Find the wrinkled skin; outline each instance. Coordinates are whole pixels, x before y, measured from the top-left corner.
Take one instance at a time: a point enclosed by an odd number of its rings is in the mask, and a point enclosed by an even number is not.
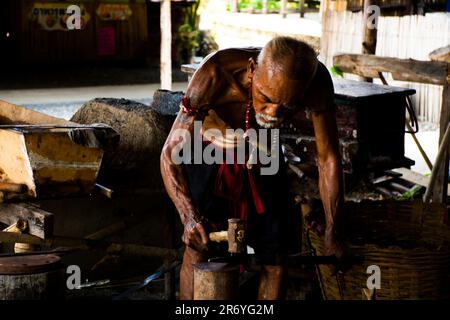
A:
[[[311,115],[315,133],[319,173],[319,185],[321,197],[326,215],[326,223],[325,244],[328,255],[335,255],[340,259],[344,254],[344,249],[339,232],[340,228],[335,223],[341,214],[342,200],[342,172],[338,146],[337,131],[334,113],[334,90],[331,78],[324,65],[319,64],[316,74],[307,87],[300,81],[290,79],[284,75],[284,70],[293,64],[287,61],[282,67],[266,58],[260,66],[255,62],[261,49],[255,48],[229,49],[220,51],[206,58],[189,83],[186,94],[190,98],[191,106],[205,111],[212,109],[227,123],[234,128],[244,128],[246,107],[249,89],[251,90],[255,115],[251,124],[269,128],[278,126],[284,119],[288,118],[303,107],[308,107],[312,110]],[[206,261],[209,239],[206,231],[209,227],[200,215],[190,196],[187,180],[182,166],[176,165],[171,161],[171,151],[180,141],[172,133],[177,129],[187,129],[192,133],[194,120],[202,120],[200,115],[190,116],[180,112],[176,118],[161,155],[161,171],[166,189],[177,209],[184,227],[183,240],[187,247],[180,276],[180,299],[193,299],[193,275],[192,264]],[[262,267],[260,286],[258,297],[262,299],[278,299],[281,295],[279,290],[283,271],[281,266]]]

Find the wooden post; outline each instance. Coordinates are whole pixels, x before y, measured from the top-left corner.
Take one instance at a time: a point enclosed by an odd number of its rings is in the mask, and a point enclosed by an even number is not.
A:
[[[268,12],[267,6],[268,2],[268,0],[262,0],[262,12],[263,14],[267,14]]]
[[[447,196],[448,180],[449,162],[449,158],[450,148],[448,147],[444,154],[442,164],[437,175],[435,184],[430,186],[432,188],[432,201],[438,203],[446,203]],[[442,103],[440,121],[440,132],[439,143],[441,144],[444,137],[444,134],[450,122],[450,67],[447,67],[447,76],[446,81],[444,85],[442,99]]]
[[[283,18],[286,18],[287,16],[287,0],[281,0],[281,7],[280,12]]]
[[[239,12],[238,0],[230,0],[230,12]]]
[[[326,65],[327,63],[328,50],[329,34],[328,29],[328,25],[330,18],[331,12],[329,6],[330,5],[329,0],[322,0],[320,5],[320,9],[319,13],[321,24],[320,50],[320,55],[319,59],[325,63]]]
[[[161,0],[160,26],[161,30],[160,68],[161,89],[172,90],[172,72],[171,49],[172,36],[171,25],[171,0]]]
[[[376,50],[377,34],[377,24],[373,25],[369,19],[371,16],[368,14],[370,13],[374,14],[370,11],[369,13],[369,7],[376,3],[374,0],[364,0],[364,6],[363,29],[363,34],[364,36],[362,46],[362,54],[375,54]],[[363,78],[362,80],[369,82],[371,82],[374,80],[371,78]],[[378,18],[373,21],[377,22]]]
[[[300,0],[299,3],[300,17],[303,18],[305,14],[305,0]]]

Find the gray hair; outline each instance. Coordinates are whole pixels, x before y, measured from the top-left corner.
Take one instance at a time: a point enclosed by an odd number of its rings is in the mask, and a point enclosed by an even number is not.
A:
[[[280,36],[274,38],[266,44],[258,56],[257,62],[260,66],[267,58],[283,67],[287,77],[297,80],[300,80],[308,82],[313,78],[316,72],[318,64],[317,55],[314,49],[306,43],[290,37]],[[309,77],[304,77],[309,74]]]

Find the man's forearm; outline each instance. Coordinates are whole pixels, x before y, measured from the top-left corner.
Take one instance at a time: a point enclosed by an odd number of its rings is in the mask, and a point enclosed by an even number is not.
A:
[[[337,232],[340,232],[339,227],[335,224],[340,222],[343,202],[343,192],[342,171],[340,163],[337,159],[333,159],[323,162],[319,167],[319,188],[322,201],[326,217],[327,232],[332,233],[333,236],[338,236]]]
[[[163,153],[161,157],[161,172],[166,190],[169,196],[173,202],[179,213],[181,221],[184,225],[189,218],[196,220],[199,220],[198,212],[195,207],[192,201],[189,189],[183,168],[179,165],[175,165],[168,159],[168,155]]]

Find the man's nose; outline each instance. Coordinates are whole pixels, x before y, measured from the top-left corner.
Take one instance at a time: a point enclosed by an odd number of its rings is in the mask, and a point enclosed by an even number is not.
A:
[[[265,114],[273,117],[277,117],[278,115],[279,109],[280,109],[278,104],[267,104],[264,111],[265,111]]]

